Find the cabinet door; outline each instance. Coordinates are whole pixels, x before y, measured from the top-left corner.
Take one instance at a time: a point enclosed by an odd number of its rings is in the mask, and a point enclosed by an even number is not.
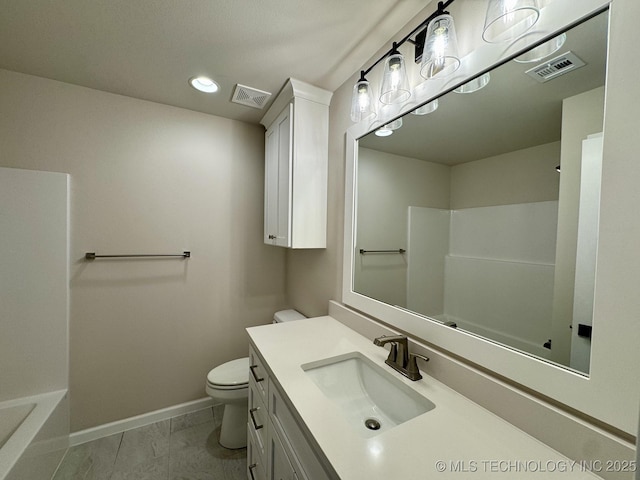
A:
[[[269,466],[270,464],[268,479],[271,480],[298,480],[296,473],[277,434],[274,432],[270,437],[270,457]]]
[[[291,247],[291,208],[292,186],[292,117],[293,105],[289,104],[276,119],[266,133],[265,142],[265,222],[264,241],[269,244],[287,247]]]
[[[247,462],[247,480],[266,480],[264,457],[261,456],[256,448],[256,439],[250,426],[248,426]]]

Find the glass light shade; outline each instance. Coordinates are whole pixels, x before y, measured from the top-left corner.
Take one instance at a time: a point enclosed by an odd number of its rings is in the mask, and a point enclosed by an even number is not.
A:
[[[460,66],[456,33],[453,18],[447,14],[443,14],[433,19],[428,25],[422,59],[420,72],[423,77],[427,79],[434,78],[437,74],[441,77],[449,75],[455,72]]]
[[[424,115],[432,113],[437,110],[438,106],[438,99],[436,99],[412,111],[411,113],[415,115]]]
[[[475,78],[468,82],[455,89],[454,92],[463,94],[472,93],[477,91],[485,87],[490,81],[490,73],[487,73]]]
[[[384,104],[398,104],[407,100],[411,95],[408,78],[406,71],[405,62],[403,55],[399,53],[394,53],[385,59],[383,78],[380,95],[380,102]]]
[[[367,80],[361,80],[354,84],[351,107],[351,120],[356,123],[361,121],[366,118],[375,116],[374,101],[371,86]]]
[[[523,63],[537,62],[551,55],[560,49],[564,44],[566,40],[566,34],[562,32],[562,34],[534,48],[514,59],[516,62]]]
[[[403,123],[402,118],[399,118],[387,124],[375,131],[375,135],[383,137],[391,135],[393,131],[399,129]]]
[[[537,0],[489,0],[482,36],[487,43],[496,43],[509,42],[515,40],[532,27],[537,21],[539,17],[539,10]]]

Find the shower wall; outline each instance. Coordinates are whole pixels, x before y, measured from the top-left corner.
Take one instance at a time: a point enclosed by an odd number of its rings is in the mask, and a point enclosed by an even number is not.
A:
[[[64,174],[8,168],[0,168],[0,401],[68,388],[68,245],[67,241],[68,221],[68,175]]]

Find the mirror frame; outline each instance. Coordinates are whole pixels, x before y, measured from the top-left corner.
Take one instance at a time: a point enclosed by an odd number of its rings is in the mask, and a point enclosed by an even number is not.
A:
[[[342,300],[344,304],[363,312],[386,324],[452,353],[521,385],[629,433],[628,413],[612,407],[609,401],[613,387],[622,387],[619,379],[611,379],[611,369],[599,364],[595,369],[593,351],[589,376],[467,332],[450,328],[419,314],[381,302],[353,291],[353,268],[355,254],[356,194],[358,139],[382,125],[450,91],[469,80],[504,63],[544,39],[548,39],[611,7],[611,0],[556,0],[541,10],[540,19],[534,28],[535,34],[523,39],[514,46],[484,44],[465,57],[460,68],[452,78],[425,81],[415,89],[409,103],[384,109],[373,120],[352,125],[346,133],[345,208]],[[595,359],[604,362],[601,355]]]

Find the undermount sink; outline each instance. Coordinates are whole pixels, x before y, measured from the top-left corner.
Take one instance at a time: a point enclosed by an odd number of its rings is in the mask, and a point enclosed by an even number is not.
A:
[[[432,402],[412,389],[378,365],[358,352],[353,352],[301,365],[302,369],[324,394],[340,408],[350,425],[365,436],[374,436],[435,408]]]

